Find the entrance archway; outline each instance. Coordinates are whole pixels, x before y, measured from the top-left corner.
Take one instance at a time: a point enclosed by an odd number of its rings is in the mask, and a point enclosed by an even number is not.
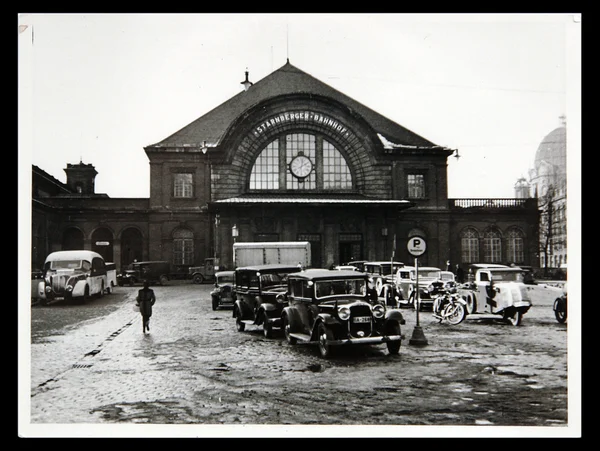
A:
[[[133,262],[135,261],[143,261],[143,238],[141,232],[136,228],[131,227],[124,230],[121,236],[121,268],[125,268]]]
[[[106,262],[113,262],[114,258],[113,247],[113,233],[107,227],[102,227],[95,230],[92,234],[92,251],[96,252],[102,256]]]

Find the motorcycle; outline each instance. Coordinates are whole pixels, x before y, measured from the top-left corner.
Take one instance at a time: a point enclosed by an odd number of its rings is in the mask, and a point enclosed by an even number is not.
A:
[[[554,313],[556,318],[559,323],[564,323],[567,319],[567,284],[565,283],[563,287],[563,294],[554,301],[553,308]]]
[[[451,281],[446,283],[435,292],[433,306],[433,315],[440,323],[445,322],[452,325],[460,324],[466,317],[467,313],[467,306],[466,301],[459,296],[456,283]]]

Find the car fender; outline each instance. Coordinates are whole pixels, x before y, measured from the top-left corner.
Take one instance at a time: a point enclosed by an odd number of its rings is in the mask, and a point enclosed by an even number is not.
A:
[[[45,280],[43,280],[38,283],[37,292],[37,294],[40,299],[45,299],[46,297],[45,289],[46,285],[46,284]]]
[[[299,312],[296,308],[292,307],[285,307],[282,312],[281,318],[283,323],[283,317],[287,317],[290,327],[291,332],[297,332],[302,328],[298,326],[302,323]]]
[[[247,307],[245,303],[238,299],[236,299],[233,310],[233,317],[236,317],[236,311],[239,311],[242,319],[246,319],[252,316],[251,310]]]
[[[387,309],[385,316],[385,320],[386,322],[392,320],[397,321],[402,325],[406,324],[402,314],[399,310],[395,309],[389,309],[388,311]]]
[[[261,309],[267,312],[272,312],[277,310],[277,306],[271,303],[266,302],[262,302],[259,308],[260,311]]]
[[[88,288],[88,294],[89,292],[89,288],[87,282],[87,280],[77,280],[74,285],[73,288],[72,293],[72,297],[80,297],[84,296],[86,288],[87,286]]]
[[[322,322],[329,326],[340,324],[338,320],[332,315],[328,313],[320,313],[317,317],[315,321],[315,325],[314,328],[316,329],[317,323]]]

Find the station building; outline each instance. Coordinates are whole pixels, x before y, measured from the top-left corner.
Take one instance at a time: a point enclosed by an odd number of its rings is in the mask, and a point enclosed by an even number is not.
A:
[[[32,264],[38,269],[49,252],[63,249],[92,249],[123,268],[135,260],[169,260],[177,271],[185,272],[187,267],[202,265],[206,258],[217,258],[221,267],[232,268],[233,242],[284,241],[310,241],[313,267],[325,267],[354,260],[393,260],[413,264],[414,260],[407,251],[407,241],[414,235],[426,238],[427,252],[419,258],[419,265],[441,266],[482,262],[535,265],[538,254],[539,213],[536,198],[449,199],[447,193],[447,160],[456,150],[440,146],[398,124],[288,63],[254,84],[249,81],[247,72],[241,92],[161,141],[144,147],[150,167],[150,198],[114,198],[94,192],[95,169],[90,163],[67,164],[65,184],[34,165],[33,169]]]

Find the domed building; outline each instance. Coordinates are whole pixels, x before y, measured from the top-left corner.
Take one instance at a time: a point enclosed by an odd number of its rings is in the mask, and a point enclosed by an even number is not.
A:
[[[567,264],[567,217],[566,206],[567,174],[566,147],[566,126],[565,117],[561,116],[561,125],[544,137],[539,146],[535,155],[534,166],[530,171],[530,186],[538,200],[538,205],[541,211],[540,224],[540,267],[549,270],[557,270]]]

